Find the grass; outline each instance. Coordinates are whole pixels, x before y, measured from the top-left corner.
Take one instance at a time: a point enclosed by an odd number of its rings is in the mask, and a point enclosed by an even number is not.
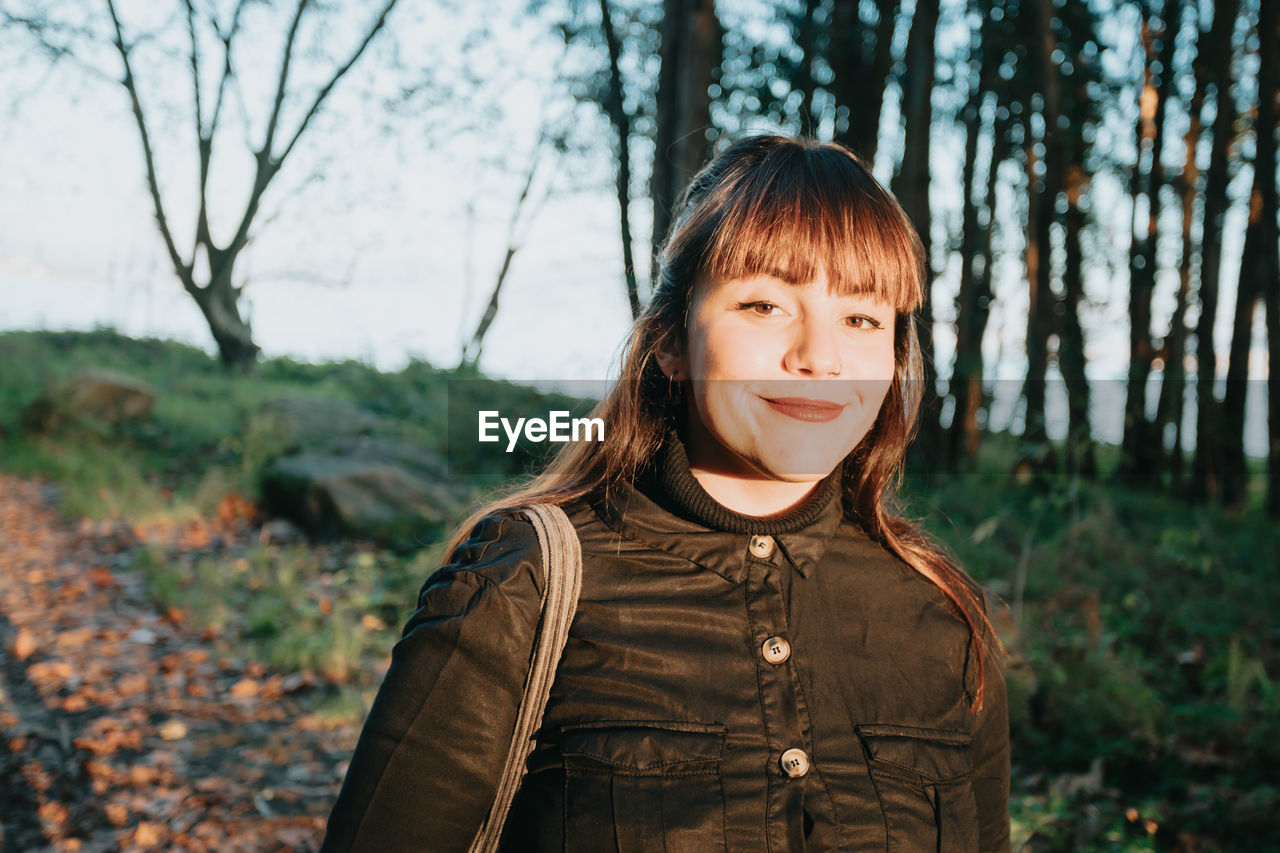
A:
[[[997,616],[1010,654],[1008,678],[1015,759],[1012,816],[1017,850],[1174,850],[1180,833],[1197,839],[1201,850],[1265,850],[1280,844],[1280,796],[1271,771],[1280,760],[1280,622],[1280,534],[1261,514],[1261,476],[1246,510],[1230,513],[1100,481],[1060,479],[1019,487],[1006,476],[1016,452],[1015,439],[994,434],[983,444],[977,474],[906,481],[907,508],[1009,607]],[[449,444],[439,423],[451,374],[419,361],[392,375],[355,362],[315,365],[269,359],[253,377],[228,377],[205,353],[173,342],[132,340],[103,330],[86,333],[7,333],[0,336],[0,465],[15,475],[47,477],[60,485],[62,509],[73,516],[181,523],[210,518],[229,494],[255,499],[259,471],[290,439],[263,405],[283,395],[351,401],[387,419],[399,434],[442,452]],[[314,672],[330,686],[315,697],[317,711],[338,721],[362,718],[422,583],[440,561],[439,544],[397,554],[355,541],[319,545],[256,545],[237,553],[206,553],[147,546],[135,560],[160,610],[174,609],[227,657],[251,657],[279,670]],[[113,430],[91,422],[71,424],[50,437],[20,430],[21,410],[49,381],[81,367],[102,365],[133,376],[157,389],[157,409],[146,423]],[[1104,471],[1114,465],[1114,449],[1097,452]],[[528,394],[504,385],[499,393]]]

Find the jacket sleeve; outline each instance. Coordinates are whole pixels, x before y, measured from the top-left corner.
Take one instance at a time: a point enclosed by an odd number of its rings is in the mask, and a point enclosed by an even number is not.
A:
[[[1010,774],[1010,735],[1006,686],[1001,659],[995,655],[989,655],[984,663],[986,684],[983,708],[979,711],[974,741],[974,767],[973,788],[979,821],[980,850],[986,853],[1007,853],[1010,849],[1010,823],[1009,800]]]
[[[407,623],[362,730],[340,792],[330,814],[321,851],[466,851],[490,808],[504,766],[530,662],[540,606],[542,578],[539,545],[531,523],[506,511],[483,516],[446,564],[430,576],[419,594],[418,609]]]

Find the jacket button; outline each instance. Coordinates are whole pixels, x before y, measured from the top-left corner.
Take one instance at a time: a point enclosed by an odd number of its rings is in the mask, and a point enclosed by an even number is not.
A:
[[[808,772],[810,765],[807,755],[804,751],[798,748],[790,748],[783,753],[780,760],[781,766],[786,775],[791,778],[798,778],[803,776]]]
[[[785,638],[777,636],[773,636],[765,640],[762,646],[762,653],[765,660],[771,664],[778,665],[783,663],[789,658],[790,650],[789,642]]]
[[[773,539],[769,536],[761,536],[757,535],[751,537],[749,544],[750,553],[754,556],[761,559],[769,557],[773,553],[775,546]]]

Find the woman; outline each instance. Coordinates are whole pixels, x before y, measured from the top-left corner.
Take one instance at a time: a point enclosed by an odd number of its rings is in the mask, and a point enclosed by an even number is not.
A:
[[[542,579],[537,539],[516,507],[536,501],[560,504],[578,531],[583,557],[582,595],[523,785],[506,824],[503,849],[539,851],[999,851],[1009,849],[1007,709],[997,650],[981,593],[957,564],[887,505],[916,421],[922,368],[912,314],[923,301],[923,248],[903,211],[855,156],[837,145],[759,135],[734,143],[694,178],[661,257],[661,284],[630,336],[619,381],[593,413],[605,421],[605,442],[569,444],[539,479],[474,514],[454,537],[446,564],[425,583],[361,736],[328,827],[325,850],[466,850],[489,809],[503,766],[533,646]]]

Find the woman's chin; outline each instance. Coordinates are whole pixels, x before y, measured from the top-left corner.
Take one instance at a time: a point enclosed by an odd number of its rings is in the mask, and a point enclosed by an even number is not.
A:
[[[767,450],[758,457],[756,465],[761,471],[773,479],[789,482],[811,482],[824,478],[840,464],[844,456],[836,449],[819,451],[812,448],[796,447],[782,447]]]

